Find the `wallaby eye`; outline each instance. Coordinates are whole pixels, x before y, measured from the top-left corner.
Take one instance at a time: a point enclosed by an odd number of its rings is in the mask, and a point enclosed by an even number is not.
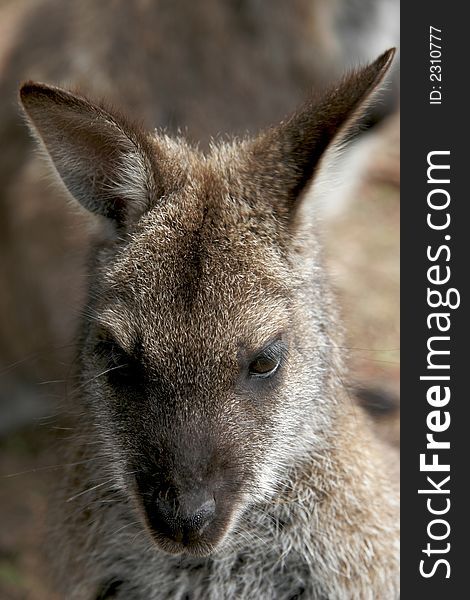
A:
[[[125,350],[121,346],[108,332],[100,332],[96,349],[98,356],[105,360],[107,368],[104,373],[112,382],[117,384],[122,383],[126,383],[140,375],[140,366],[137,360]]]
[[[248,371],[251,377],[260,378],[268,378],[275,374],[279,368],[283,358],[285,347],[279,342],[274,342],[266,348],[254,358],[249,365]]]
[[[267,377],[273,374],[277,369],[279,365],[280,361],[275,359],[270,358],[265,356],[260,356],[251,363],[249,367],[249,371],[251,376],[263,377]]]

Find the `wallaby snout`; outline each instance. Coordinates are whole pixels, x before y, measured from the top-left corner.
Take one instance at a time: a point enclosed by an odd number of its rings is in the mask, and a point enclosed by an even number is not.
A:
[[[163,548],[169,552],[173,547],[176,553],[183,551],[191,553],[203,553],[202,544],[203,540],[207,549],[210,543],[212,536],[209,530],[216,514],[216,503],[214,498],[209,496],[208,490],[198,491],[194,490],[190,493],[178,496],[174,499],[169,499],[159,494],[149,501],[144,501],[149,522],[157,539],[169,541]]]
[[[200,556],[210,554],[224,539],[234,518],[246,496],[248,467],[242,464],[233,447],[229,446],[222,441],[214,443],[204,433],[210,425],[210,420],[206,418],[206,424],[200,424],[197,432],[182,424],[173,428],[173,435],[166,433],[166,441],[155,444],[152,450],[152,455],[136,460],[135,464],[130,465],[131,472],[135,472],[135,502],[139,507],[142,518],[157,545],[166,552],[173,554],[183,553]],[[133,484],[130,480],[126,487],[132,494]],[[155,419],[155,423],[161,425],[165,418]]]

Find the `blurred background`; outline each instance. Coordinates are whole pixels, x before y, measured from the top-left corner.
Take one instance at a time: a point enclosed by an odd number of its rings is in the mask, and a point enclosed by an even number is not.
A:
[[[170,134],[180,130],[204,149],[212,137],[254,132],[283,118],[301,102],[312,88],[321,90],[349,67],[374,59],[389,46],[398,46],[399,8],[397,0],[146,0],[0,0],[0,539],[0,599],[54,600],[54,595],[47,585],[47,565],[42,562],[48,489],[61,475],[60,461],[53,449],[62,429],[60,410],[73,374],[74,336],[86,289],[86,258],[91,239],[100,233],[96,222],[72,207],[39,158],[18,110],[16,96],[19,83],[28,78],[79,89],[93,97],[105,98],[141,120],[148,128],[164,127]],[[399,307],[399,95],[397,63],[384,91],[361,125],[362,132],[348,150],[335,193],[321,209],[328,263],[343,315],[350,374],[345,384],[351,391],[351,401],[361,403],[372,414],[378,433],[398,447]]]

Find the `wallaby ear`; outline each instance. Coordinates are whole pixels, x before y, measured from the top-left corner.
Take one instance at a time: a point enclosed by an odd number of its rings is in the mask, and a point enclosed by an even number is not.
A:
[[[156,175],[154,163],[155,149],[145,134],[136,127],[129,124],[122,118],[80,96],[55,87],[27,81],[20,89],[20,99],[33,131],[42,143],[51,159],[54,166],[68,190],[84,207],[93,212],[111,218],[121,225],[129,215],[143,213],[157,193]]]
[[[341,144],[363,114],[372,95],[376,91],[389,68],[396,51],[392,48],[383,54],[373,63],[348,75],[337,85],[322,95],[308,101],[294,114],[279,125],[261,134],[249,147],[250,172],[256,171],[259,185],[268,190],[274,191],[281,204],[275,208],[282,213],[290,215],[305,187],[312,182],[316,175],[322,157],[330,146]]]

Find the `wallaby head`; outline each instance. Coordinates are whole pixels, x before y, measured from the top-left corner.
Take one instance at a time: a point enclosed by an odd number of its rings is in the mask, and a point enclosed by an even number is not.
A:
[[[89,305],[81,337],[81,405],[88,417],[103,470],[131,503],[158,546],[171,553],[208,554],[220,545],[247,506],[270,497],[296,464],[325,446],[340,406],[334,401],[336,358],[334,315],[323,275],[315,229],[305,206],[311,202],[306,192],[316,177],[325,151],[339,142],[381,81],[394,55],[391,49],[372,64],[348,76],[333,89],[307,103],[286,121],[252,139],[215,144],[205,156],[182,140],[144,132],[113,111],[62,89],[28,82],[21,89],[21,101],[32,126],[68,190],[77,201],[112,225],[113,236],[95,249]]]

